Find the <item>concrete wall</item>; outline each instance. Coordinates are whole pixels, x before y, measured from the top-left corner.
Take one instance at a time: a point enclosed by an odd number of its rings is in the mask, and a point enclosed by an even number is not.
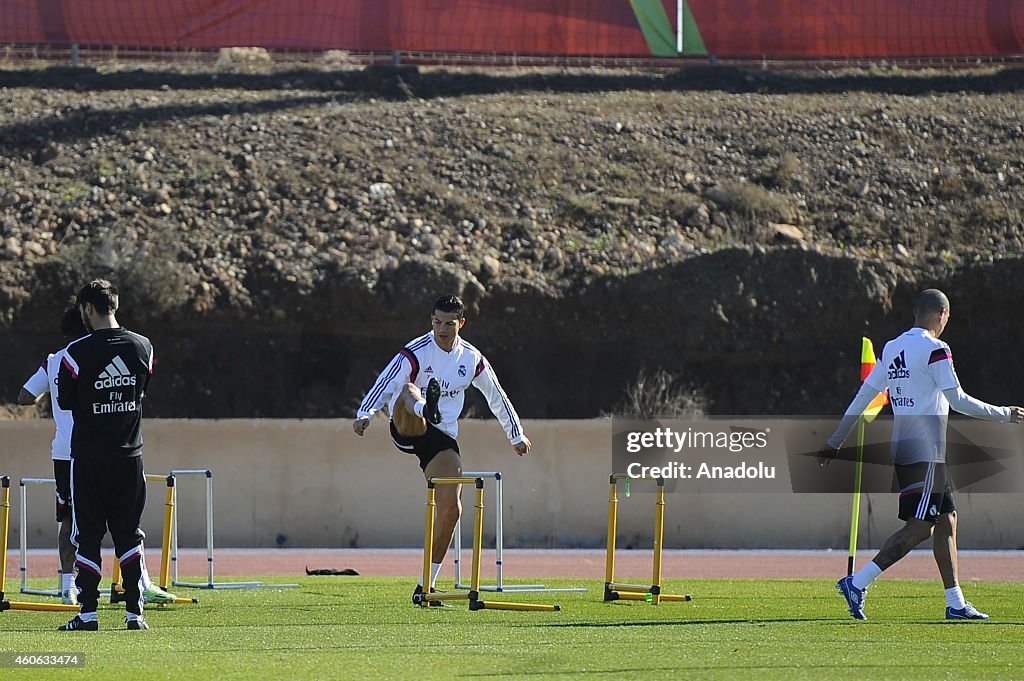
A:
[[[364,439],[353,435],[349,420],[148,420],[145,424],[145,457],[147,473],[165,473],[172,469],[208,468],[214,472],[216,544],[227,547],[363,547],[414,546],[422,541],[424,483],[415,459],[393,448],[385,422],[377,419]],[[532,455],[517,458],[494,421],[463,421],[460,441],[466,470],[501,470],[505,475],[505,534],[507,546],[596,547],[604,543],[610,466],[610,420],[526,422],[526,429],[536,446]],[[757,548],[847,548],[851,502],[847,494],[671,494],[667,496],[666,547]],[[1024,548],[1024,528],[1011,520],[1024,516],[1024,495],[959,494],[960,537],[963,548]],[[12,476],[11,547],[18,546],[18,480],[23,477],[53,477],[48,451],[53,429],[50,421],[0,421],[0,473]],[[205,489],[202,477],[188,477],[178,483],[181,546],[203,546]],[[649,545],[653,513],[653,495],[635,493],[627,500],[620,491],[619,546]],[[895,497],[871,493],[862,502],[861,547],[877,546],[897,526]],[[30,547],[49,547],[56,540],[51,489],[29,489],[28,536]],[[144,526],[154,545],[160,533],[165,486],[152,484]],[[488,509],[486,533],[492,532],[492,508]]]

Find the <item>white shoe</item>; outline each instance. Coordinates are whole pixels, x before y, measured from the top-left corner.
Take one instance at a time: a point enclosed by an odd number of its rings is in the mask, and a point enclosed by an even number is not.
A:
[[[77,600],[78,592],[77,588],[73,587],[60,593],[63,605],[79,605],[78,598]]]

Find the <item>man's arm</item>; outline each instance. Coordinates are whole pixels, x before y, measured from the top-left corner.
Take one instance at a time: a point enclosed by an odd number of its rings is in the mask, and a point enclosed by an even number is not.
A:
[[[20,391],[19,395],[17,399],[17,404],[24,406],[35,404],[39,399],[39,395],[35,395],[23,387]]]
[[[49,391],[49,380],[47,376],[44,362],[37,370],[25,383],[21,389],[18,398],[18,404],[24,406],[35,404],[42,395]]]
[[[977,399],[965,393],[962,388],[955,370],[951,352],[947,345],[932,352],[929,359],[928,368],[953,410],[978,419],[1005,422],[1020,422],[1016,418],[1015,407],[1003,407],[992,405]]]
[[[1019,423],[1022,409],[1018,407],[1005,407],[992,405],[977,399],[965,393],[959,385],[942,391],[951,408],[962,414],[984,420],[997,421],[1007,423]]]
[[[819,451],[817,457],[820,465],[824,466],[837,457],[840,449],[875,397],[885,389],[885,377],[882,363],[877,363],[865,379],[834,432]]]
[[[409,351],[403,348],[379,375],[373,386],[363,399],[358,410],[356,419],[353,423],[353,430],[357,435],[362,436],[368,428],[370,420],[375,413],[389,403],[392,396],[403,386],[411,380],[415,356]]]
[[[530,451],[532,444],[523,432],[521,423],[517,413],[501,386],[495,374],[486,359],[481,357],[477,365],[472,383],[484,396],[491,411],[498,420],[517,454],[521,455]]]

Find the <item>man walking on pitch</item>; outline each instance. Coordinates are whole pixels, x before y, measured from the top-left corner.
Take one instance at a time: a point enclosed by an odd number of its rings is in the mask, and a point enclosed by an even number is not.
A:
[[[462,467],[458,442],[458,420],[463,408],[466,391],[471,384],[483,394],[516,453],[521,456],[530,451],[532,444],[523,432],[519,417],[499,383],[493,370],[480,351],[460,337],[459,333],[465,323],[465,306],[458,296],[445,296],[438,299],[432,308],[431,331],[407,343],[386,367],[362,401],[353,427],[356,434],[363,437],[373,415],[386,405],[391,417],[390,432],[396,447],[405,453],[416,456],[426,478],[462,476]],[[460,485],[442,485],[436,491],[437,521],[432,548],[431,585],[417,585],[414,598],[427,588],[434,592],[435,582],[461,512]],[[442,601],[434,600],[430,605],[441,605]]]
[[[83,321],[90,333],[66,347],[58,377],[60,407],[72,413],[74,423],[71,437],[72,489],[74,500],[74,528],[72,539],[76,546],[77,583],[81,612],[60,629],[65,630],[97,630],[98,587],[101,576],[101,540],[109,528],[123,577],[127,629],[149,629],[142,615],[143,608],[140,587],[143,534],[138,525],[147,499],[142,457],[141,407],[153,370],[153,347],[148,339],[120,327],[115,316],[118,308],[118,291],[108,280],[94,280],[82,288],[77,298]]]
[[[839,580],[837,588],[847,601],[849,612],[854,618],[864,620],[864,601],[867,588],[883,572],[929,536],[933,537],[933,554],[945,588],[946,604],[945,618],[951,620],[983,620],[989,617],[966,601],[959,585],[956,534],[957,516],[945,463],[946,425],[949,409],[980,419],[1012,423],[1024,421],[1024,406],[1000,407],[982,402],[964,393],[954,369],[949,346],[939,339],[951,315],[948,298],[938,289],[928,289],[919,294],[914,308],[915,326],[886,344],[880,361],[869,374],[822,453],[826,459],[833,459],[873,398],[888,387],[894,415],[891,449],[899,490],[899,517],[906,525],[886,540],[875,558],[852,575]]]

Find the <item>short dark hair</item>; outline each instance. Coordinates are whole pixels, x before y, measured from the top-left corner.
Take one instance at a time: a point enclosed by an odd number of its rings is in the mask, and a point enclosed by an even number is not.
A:
[[[117,313],[119,297],[117,288],[109,281],[104,279],[96,279],[83,286],[79,292],[77,297],[79,308],[87,304],[92,304],[97,313],[103,315]]]
[[[928,289],[921,292],[917,297],[914,308],[914,314],[916,319],[923,319],[939,313],[945,310],[949,310],[949,301],[946,295],[941,291],[937,289]]]
[[[437,299],[433,307],[432,311],[437,311],[456,314],[458,319],[463,319],[465,315],[465,306],[462,300],[458,296],[452,295],[446,295]]]
[[[81,312],[78,306],[71,302],[67,308],[63,312],[60,324],[60,332],[62,336],[68,339],[77,339],[87,334],[88,332],[82,320]]]

